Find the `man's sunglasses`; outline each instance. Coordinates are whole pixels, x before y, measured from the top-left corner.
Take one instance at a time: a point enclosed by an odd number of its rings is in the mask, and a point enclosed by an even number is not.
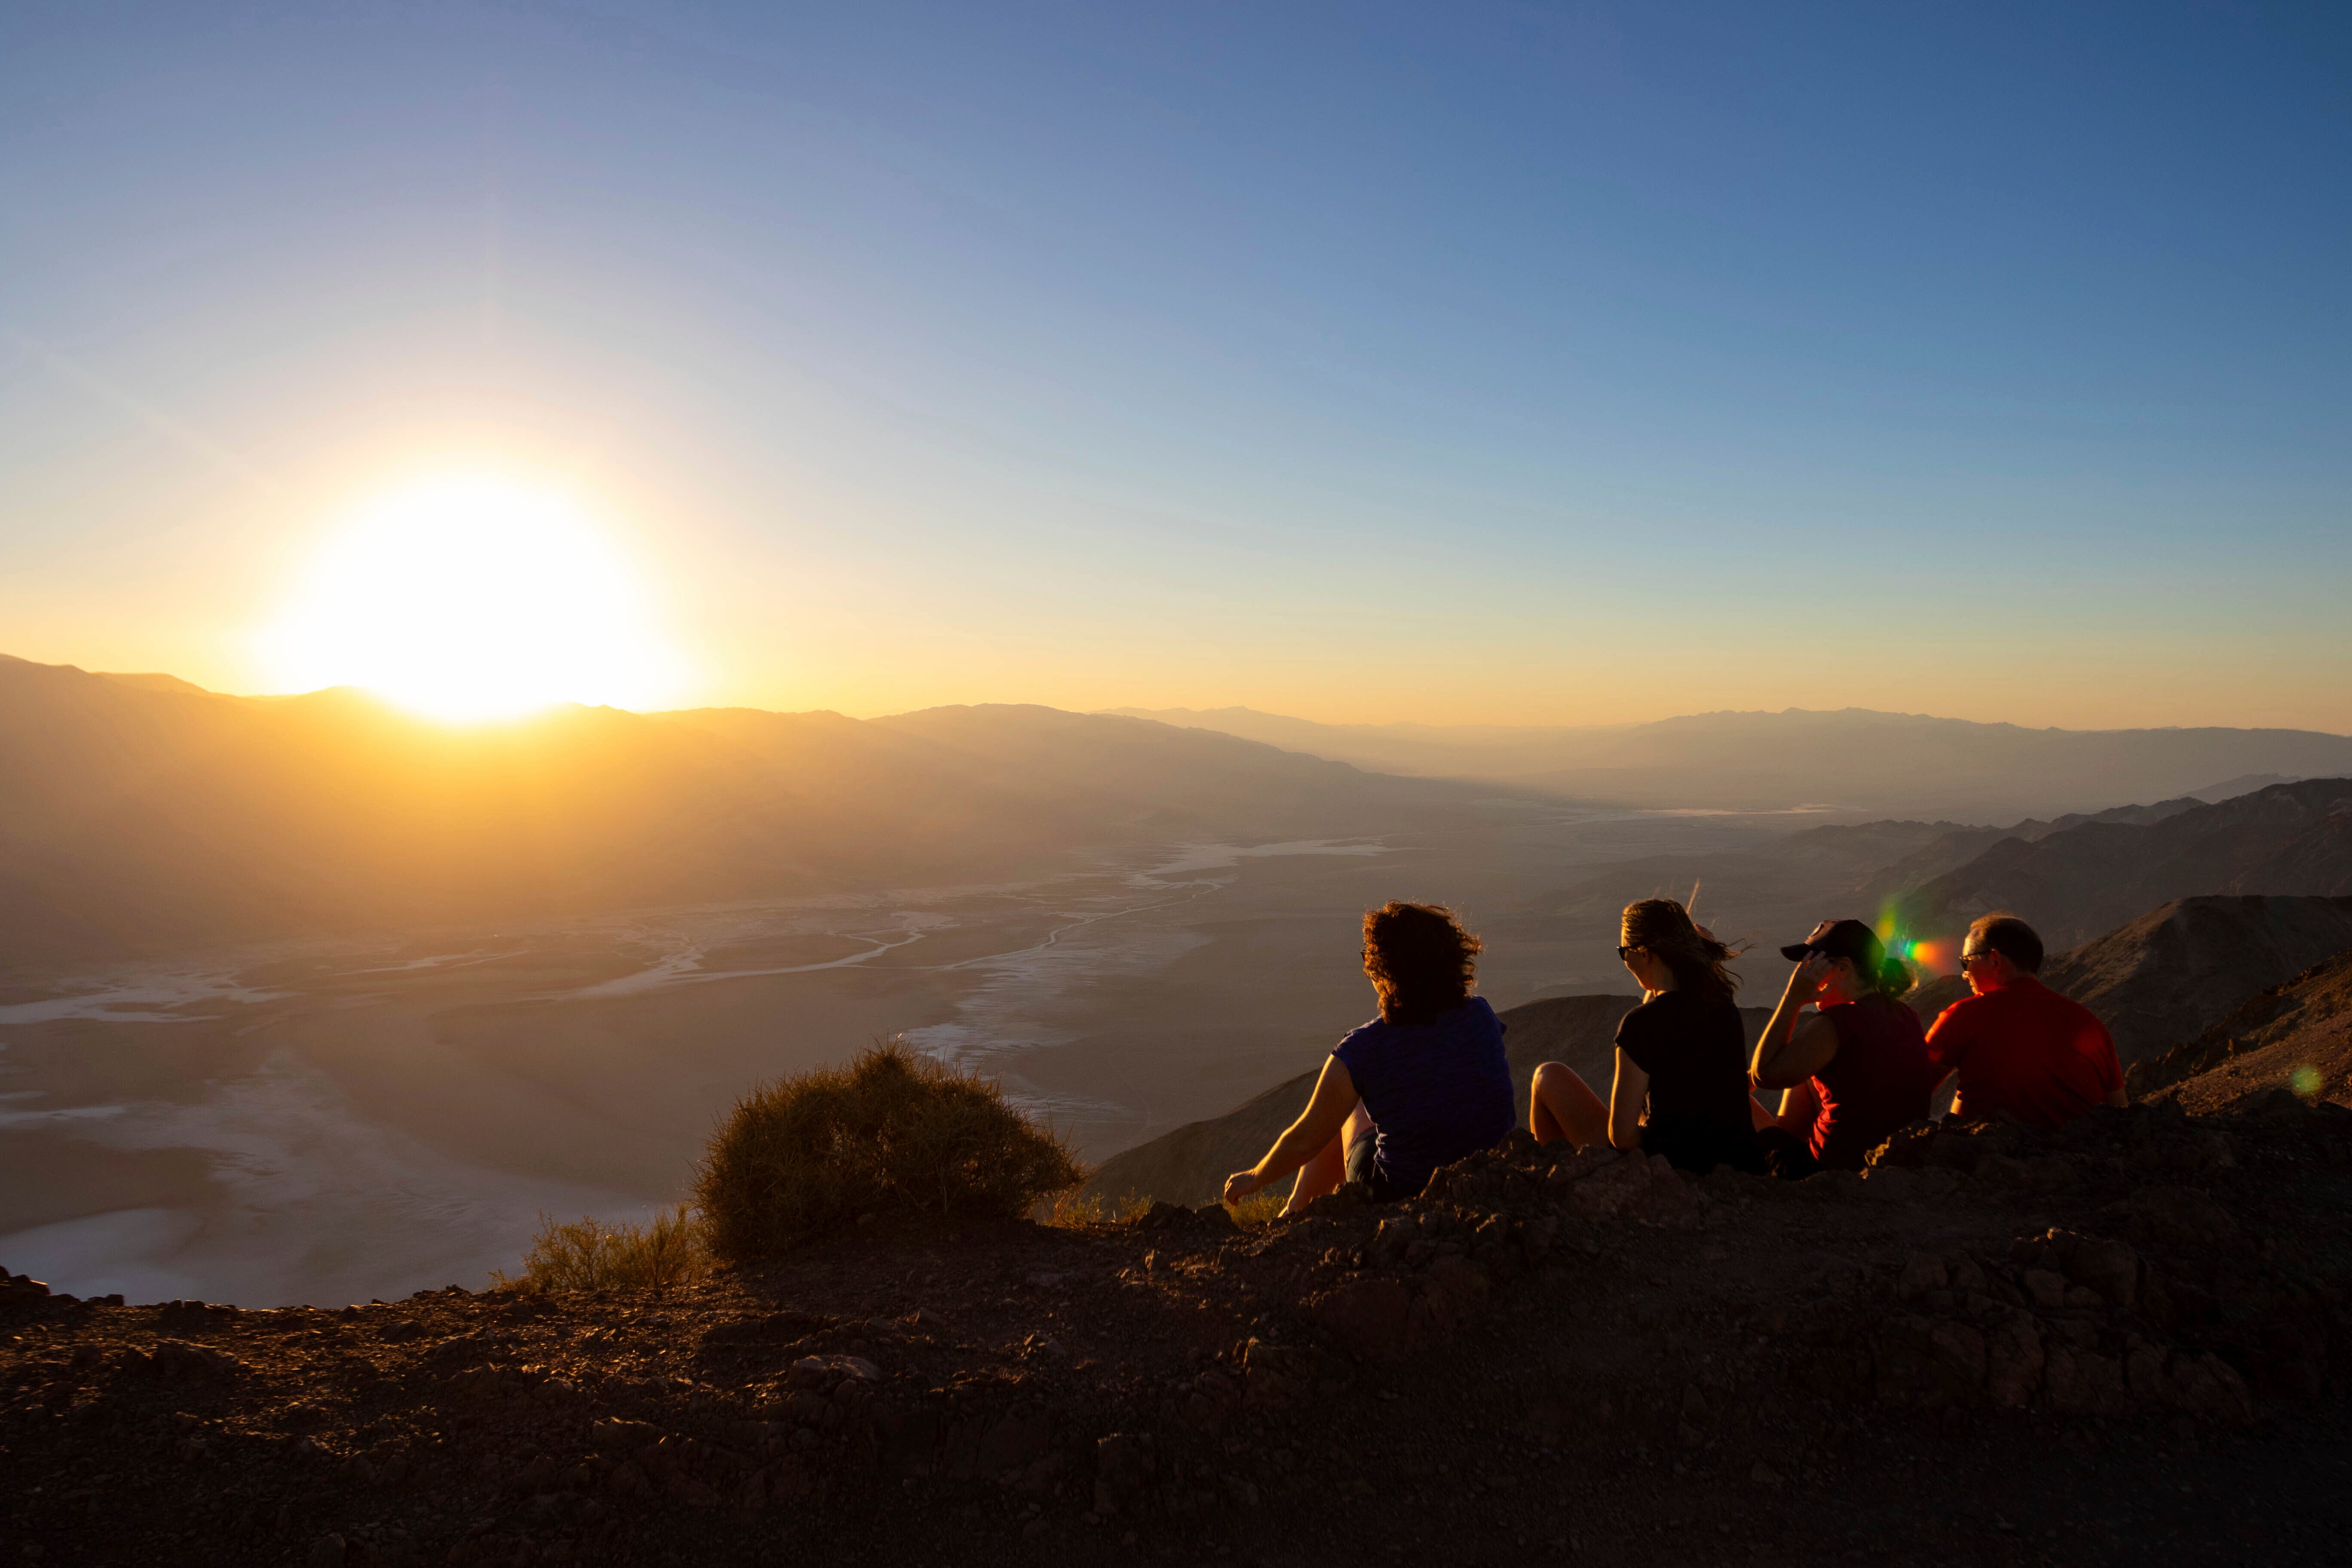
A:
[[[1995,950],[1982,949],[1972,952],[1964,951],[1960,955],[1959,963],[1964,969],[1971,963],[1991,957]]]

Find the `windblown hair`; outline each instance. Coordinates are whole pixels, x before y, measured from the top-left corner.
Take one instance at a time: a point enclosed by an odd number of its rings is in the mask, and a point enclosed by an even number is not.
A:
[[[2044,945],[2038,934],[2023,920],[2009,912],[1995,912],[1979,917],[1969,927],[1969,934],[1977,938],[1980,945],[2007,956],[2021,973],[2038,974],[2044,957]]]
[[[1380,994],[1382,1019],[1392,1024],[1425,1024],[1466,1000],[1475,985],[1475,960],[1483,943],[1461,926],[1454,910],[1445,906],[1392,900],[1364,916],[1364,970]]]
[[[1721,942],[1699,933],[1683,904],[1667,899],[1648,899],[1627,905],[1622,916],[1622,944],[1642,948],[1668,964],[1678,988],[1709,999],[1731,1000],[1740,981],[1726,966],[1736,952]]]

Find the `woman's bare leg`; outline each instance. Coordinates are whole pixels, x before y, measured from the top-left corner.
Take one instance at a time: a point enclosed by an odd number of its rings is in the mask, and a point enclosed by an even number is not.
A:
[[[1608,1142],[1608,1107],[1575,1071],[1561,1062],[1546,1062],[1536,1069],[1530,1089],[1529,1129],[1540,1143],[1566,1140],[1580,1149]]]
[[[1287,1216],[1318,1197],[1337,1190],[1346,1179],[1345,1154],[1353,1139],[1370,1134],[1372,1125],[1367,1110],[1360,1101],[1337,1136],[1301,1167],[1281,1214]]]

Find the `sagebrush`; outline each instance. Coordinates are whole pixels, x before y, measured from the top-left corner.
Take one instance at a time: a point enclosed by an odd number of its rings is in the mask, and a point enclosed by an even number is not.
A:
[[[878,1042],[845,1066],[823,1068],[761,1086],[738,1103],[713,1138],[696,1174],[695,1197],[715,1252],[731,1258],[774,1255],[812,1238],[854,1227],[866,1215],[913,1213],[950,1221],[1017,1218],[1045,1195],[1078,1185],[1087,1173],[1061,1138],[1036,1126],[1004,1100],[996,1083],[945,1067],[895,1039]]]
[[[707,1273],[712,1262],[700,1217],[681,1204],[642,1226],[627,1222],[609,1225],[587,1216],[576,1222],[561,1222],[544,1214],[519,1276],[493,1275],[495,1284],[537,1291],[615,1289],[660,1290],[688,1282]]]

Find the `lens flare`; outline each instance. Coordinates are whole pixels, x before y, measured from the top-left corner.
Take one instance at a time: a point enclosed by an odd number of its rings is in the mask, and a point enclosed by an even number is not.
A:
[[[1958,973],[1958,944],[1949,939],[1920,939],[1908,943],[1908,956],[1915,964],[1922,970],[1938,976],[1948,976]]]

